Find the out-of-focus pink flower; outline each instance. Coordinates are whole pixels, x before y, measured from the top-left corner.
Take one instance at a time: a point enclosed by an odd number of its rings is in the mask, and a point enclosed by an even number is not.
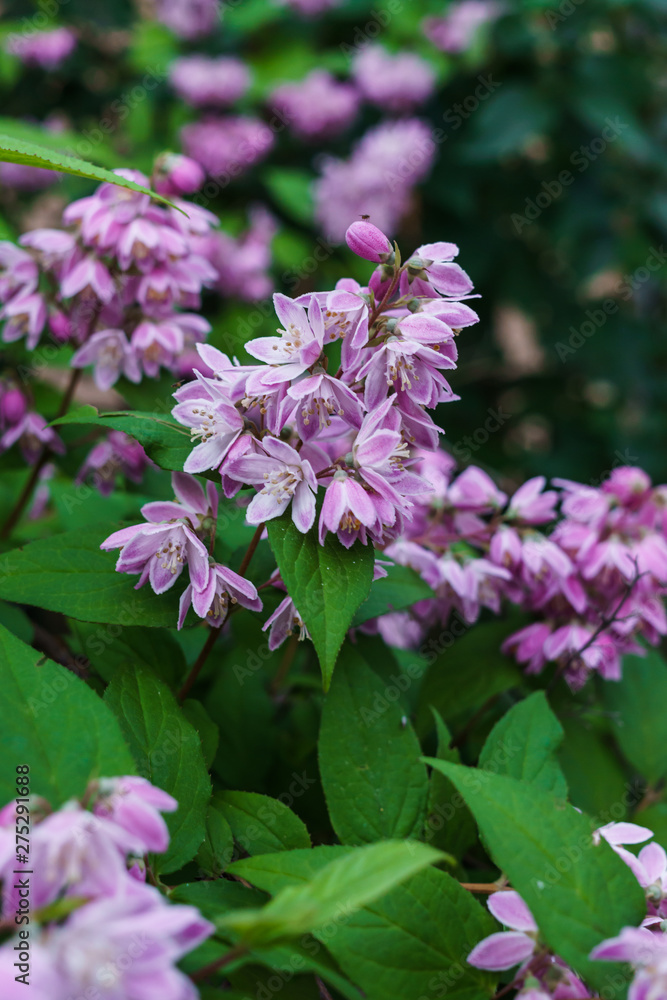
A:
[[[200,164],[210,177],[226,182],[244,173],[267,155],[274,143],[274,134],[270,127],[257,118],[228,115],[217,117],[210,116],[199,121],[185,126],[181,132],[181,139],[185,153]]]
[[[196,54],[177,59],[169,68],[169,78],[172,85],[182,99],[195,107],[226,107],[232,104],[245,94],[250,84],[251,78],[249,69],[242,60],[234,57],[221,57],[211,58]]]
[[[98,442],[91,450],[77,475],[76,483],[84,482],[88,476],[92,475],[94,483],[104,497],[113,491],[117,474],[123,475],[135,483],[140,483],[149,460],[143,448],[137,441],[120,431],[110,431],[105,440]]]
[[[471,45],[478,30],[485,24],[492,23],[503,13],[504,5],[497,0],[462,0],[452,4],[444,17],[427,18],[423,23],[423,30],[432,43],[445,52],[455,54],[466,51]]]
[[[169,834],[161,812],[172,812],[177,809],[178,803],[173,797],[141,777],[128,776],[119,778],[101,779],[98,785],[99,797],[96,801],[94,811],[97,816],[104,817],[107,823],[112,823],[143,843],[145,851],[165,852],[169,843]]]
[[[60,180],[61,174],[45,168],[35,167],[29,165],[6,162],[0,162],[0,186],[6,188],[29,192],[39,191],[51,186]]]
[[[635,976],[629,988],[628,994],[629,1000],[646,1000],[667,995],[667,934],[654,932],[645,927],[624,927],[617,937],[605,940],[593,949],[589,957],[598,960],[628,963],[632,965],[635,971]]]
[[[164,24],[175,34],[185,39],[192,40],[211,34],[220,23],[220,0],[157,0],[156,7],[156,14],[157,20]]]
[[[111,329],[98,331],[75,353],[71,360],[71,366],[81,368],[93,364],[95,383],[102,390],[108,390],[122,374],[132,382],[137,383],[141,380],[141,374],[138,357],[123,331]]]
[[[271,104],[283,117],[291,130],[298,136],[310,140],[318,140],[336,136],[351,124],[358,112],[360,103],[359,93],[349,84],[338,81],[326,70],[316,69],[298,82],[282,84],[271,93]]]
[[[40,456],[43,447],[47,447],[55,453],[61,454],[65,453],[65,446],[55,430],[47,425],[47,421],[39,414],[35,412],[27,412],[16,424],[6,430],[0,439],[0,453],[19,441],[24,458],[28,464],[34,464]]]
[[[154,185],[156,190],[161,194],[168,196],[190,194],[198,190],[202,185],[205,179],[205,175],[200,165],[190,158],[180,154],[168,153],[157,158],[154,172],[155,176]]]
[[[397,121],[385,122],[369,130],[353,149],[349,160],[328,159],[323,162],[322,175],[315,184],[316,218],[329,240],[342,241],[349,224],[366,214],[381,231],[392,234],[408,209],[411,190],[429,174],[437,151],[428,125],[416,119],[403,119]]]
[[[430,97],[435,88],[435,72],[429,63],[415,54],[408,52],[390,53],[380,45],[371,45],[361,50],[355,57],[353,64],[353,73],[355,82],[364,98],[387,111],[395,113],[407,113],[416,109]]]
[[[216,287],[223,295],[253,301],[266,299],[273,291],[273,282],[269,272],[272,261],[271,246],[277,227],[274,217],[262,206],[256,206],[250,212],[250,228],[237,238],[223,232],[217,232],[203,238],[198,246],[201,253],[210,261],[217,273]]]
[[[76,35],[72,30],[65,27],[61,27],[50,31],[41,32],[37,31],[23,34],[10,34],[7,39],[6,44],[7,51],[16,56],[25,64],[31,66],[37,66],[48,71],[53,71],[59,68],[62,64],[74,50],[77,44]]]
[[[6,342],[13,342],[25,336],[28,350],[33,350],[38,342],[45,325],[47,314],[46,305],[43,296],[36,292],[25,294],[16,294],[4,307],[0,313],[0,320],[4,321],[2,339]]]

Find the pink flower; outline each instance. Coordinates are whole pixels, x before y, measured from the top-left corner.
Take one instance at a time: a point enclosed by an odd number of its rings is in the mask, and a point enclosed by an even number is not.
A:
[[[319,522],[319,540],[322,545],[327,531],[335,532],[344,546],[349,548],[359,536],[365,544],[366,538],[363,529],[382,528],[379,516],[371,495],[360,483],[342,471],[337,471],[327,489],[321,511]]]
[[[198,946],[215,931],[214,925],[203,919],[197,909],[191,906],[168,904],[156,888],[128,878],[116,894],[92,901],[74,911],[62,926],[53,925],[35,937],[40,959],[29,989],[42,990],[52,1000],[66,1000],[103,990],[109,1000],[148,1000],[150,995],[166,1000],[196,1000],[198,993],[191,980],[176,967],[176,962],[185,954]]]
[[[484,24],[492,22],[502,14],[503,6],[496,0],[461,0],[451,6],[444,17],[436,18],[428,18],[424,21],[423,28],[426,35],[442,51],[455,54],[466,51],[471,45],[477,32]]]
[[[40,456],[43,447],[47,447],[55,453],[64,454],[65,447],[62,441],[53,428],[49,427],[45,419],[40,414],[33,412],[28,412],[13,426],[6,430],[0,439],[0,452],[5,451],[19,440],[25,460],[29,464],[34,464]]]
[[[406,113],[415,109],[430,97],[435,87],[435,73],[430,64],[411,52],[400,52],[394,55],[389,53],[380,45],[372,45],[362,49],[353,59],[353,69],[354,79],[364,98],[385,110],[396,113]]]
[[[157,159],[155,166],[155,188],[159,193],[169,196],[176,196],[184,194],[190,194],[198,190],[204,182],[206,176],[198,163],[188,157],[179,154],[165,153]]]
[[[181,140],[185,154],[199,163],[209,176],[226,180],[240,175],[266,156],[274,143],[274,134],[268,125],[256,118],[229,115],[216,117],[210,116],[199,121],[185,126],[181,131]]]
[[[265,437],[262,442],[266,456],[249,454],[225,465],[224,474],[230,478],[245,483],[250,483],[258,488],[263,483],[261,490],[251,501],[246,514],[248,523],[258,525],[267,520],[280,516],[292,502],[291,517],[298,530],[305,533],[311,528],[315,518],[315,496],[318,484],[310,462],[302,458],[296,450],[277,438]]]
[[[348,246],[356,255],[366,260],[377,263],[387,261],[394,252],[391,243],[382,231],[368,221],[356,221],[349,226],[346,232],[345,239]]]
[[[460,509],[480,511],[502,507],[507,499],[506,494],[499,490],[487,474],[478,468],[471,466],[459,475],[449,488],[447,497],[450,504]]]
[[[495,933],[480,941],[468,956],[468,963],[478,968],[494,971],[501,971],[509,969],[528,960],[534,953],[537,943],[538,928],[528,908],[516,891],[500,891],[493,894],[488,901],[488,906],[493,915],[503,924],[512,930]]]
[[[324,139],[335,136],[351,124],[358,112],[360,100],[357,90],[349,84],[338,82],[327,70],[315,69],[299,82],[281,84],[271,93],[271,101],[295,135],[308,140]]]
[[[262,627],[262,631],[269,629],[268,647],[272,651],[276,649],[296,630],[300,641],[310,637],[309,633],[302,620],[299,613],[290,597],[286,596]]]
[[[36,293],[23,294],[19,293],[12,298],[4,307],[0,313],[0,317],[4,322],[2,337],[5,342],[13,342],[25,336],[28,350],[33,350],[40,339],[46,320],[47,313],[43,295]]]
[[[503,643],[501,648],[503,653],[514,652],[519,663],[527,663],[527,673],[539,673],[547,661],[544,649],[544,645],[552,630],[552,626],[543,622],[538,622],[523,628],[509,636]]]
[[[184,345],[183,332],[177,324],[168,322],[155,323],[145,320],[136,327],[132,334],[130,343],[135,355],[140,361],[146,374],[150,377],[157,378],[161,366],[172,367],[176,356],[182,352]]]
[[[459,251],[456,245],[443,241],[419,246],[408,262],[408,277],[413,293],[417,295],[434,296],[434,291],[446,296],[459,297],[466,295],[471,291],[473,286],[471,280],[459,265],[453,262],[453,258],[458,255]]]
[[[238,604],[253,611],[261,611],[262,603],[253,584],[223,565],[215,563],[211,565],[208,584],[202,591],[189,584],[180,599],[178,627],[182,629],[190,603],[198,616],[205,619],[213,627],[220,628],[227,619],[229,604]]]
[[[116,383],[121,374],[134,383],[141,382],[141,373],[138,359],[124,332],[118,329],[109,329],[99,331],[91,336],[76,352],[71,360],[72,367],[82,368],[90,364],[94,365],[94,377],[96,385],[102,390],[106,390]]]
[[[257,338],[246,343],[245,348],[248,353],[269,365],[270,369],[259,370],[248,378],[246,390],[249,395],[255,393],[259,394],[296,378],[309,369],[319,358],[322,351],[324,335],[324,326],[321,307],[316,299],[312,300],[307,313],[300,304],[280,293],[273,296],[274,308],[283,327],[279,332],[282,336]]]
[[[232,104],[245,94],[250,84],[250,71],[242,60],[232,57],[222,57],[210,58],[197,54],[182,57],[174,61],[169,68],[169,78],[172,85],[181,98],[194,107],[215,106],[223,107]]]
[[[179,423],[191,428],[191,437],[193,441],[200,439],[185,462],[184,471],[190,473],[196,473],[219,468],[231,446],[243,430],[243,418],[236,408],[227,401],[226,393],[209,380],[205,380],[200,375],[197,386],[187,386],[188,392],[181,394],[181,401],[173,408],[172,414]]]
[[[114,284],[108,270],[103,263],[92,256],[88,256],[79,261],[63,276],[61,284],[61,295],[65,298],[70,298],[82,292],[88,294],[92,292],[101,302],[108,303],[115,294]]]
[[[189,567],[191,580],[197,589],[204,590],[209,581],[209,563],[207,550],[190,526],[185,522],[152,523],[130,526],[113,533],[99,546],[106,551],[117,548],[121,549],[115,571],[141,575],[135,589],[141,588],[148,579],[156,595],[163,593],[172,587],[180,575],[186,563]]]
[[[72,52],[76,46],[76,35],[72,30],[65,27],[61,27],[50,31],[34,31],[23,34],[9,34],[6,45],[7,51],[16,56],[26,65],[37,66],[48,71],[53,71],[59,68]]]
[[[76,482],[81,483],[92,473],[95,485],[103,496],[110,495],[114,488],[116,476],[119,472],[135,483],[141,482],[146,466],[150,463],[141,445],[135,440],[122,432],[112,430],[105,440],[98,442],[91,450],[77,475]]]
[[[143,844],[143,853],[150,851],[163,852],[167,849],[169,842],[169,835],[166,824],[160,813],[165,811],[172,812],[178,808],[178,803],[173,797],[141,777],[128,776],[117,778],[104,778],[99,780],[98,789],[100,796],[95,803],[94,814],[128,832],[130,836]]]
[[[220,11],[219,0],[157,0],[155,17],[177,35],[188,40],[192,40],[206,36],[213,32],[220,22]]]
[[[625,927],[616,938],[607,939],[594,948],[590,955],[591,959],[630,963],[636,971],[635,977],[630,985],[628,995],[629,1000],[647,1000],[661,998],[667,994],[667,934],[653,932],[644,927]]]
[[[558,500],[558,494],[554,491],[542,492],[546,483],[545,477],[540,476],[531,479],[524,483],[510,499],[506,516],[510,519],[520,520],[528,524],[541,524],[552,520],[556,517],[554,508]]]
[[[309,440],[325,427],[331,426],[331,418],[336,416],[357,429],[361,427],[363,416],[363,408],[357,396],[340,379],[327,375],[323,368],[316,366],[312,373],[296,380],[287,390],[287,396],[297,402],[296,414],[297,428],[302,441]]]
[[[6,388],[0,384],[0,428],[4,429],[9,426],[13,426],[21,421],[25,415],[27,410],[27,405],[26,400],[23,394],[18,388],[12,387]]]

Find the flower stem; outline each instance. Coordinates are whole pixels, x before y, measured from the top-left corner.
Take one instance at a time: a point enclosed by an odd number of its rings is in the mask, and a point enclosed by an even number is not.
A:
[[[40,474],[51,456],[52,452],[49,446],[45,444],[15,505],[0,532],[0,538],[8,538],[19,521],[27,504],[30,500],[39,479]],[[70,378],[69,382],[55,419],[65,415],[71,403],[82,373],[82,369],[73,369]]]
[[[199,982],[206,979],[215,972],[221,969],[243,955],[247,950],[247,946],[243,944],[239,944],[227,952],[218,959],[213,961],[190,975],[190,978],[195,982]]]
[[[228,617],[217,627],[210,627],[208,636],[196,660],[178,694],[179,701],[184,702],[200,673]],[[265,526],[263,522],[258,526],[245,554],[238,572],[240,576],[245,576],[247,569],[260,541]]]
[[[295,657],[298,648],[299,638],[298,634],[293,634],[289,640],[277,671],[270,685],[270,690],[272,695],[276,695],[287,675]]]

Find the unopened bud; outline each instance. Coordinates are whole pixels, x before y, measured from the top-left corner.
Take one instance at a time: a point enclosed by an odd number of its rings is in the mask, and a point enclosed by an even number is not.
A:
[[[386,263],[393,255],[392,246],[387,236],[379,229],[368,221],[358,221],[351,224],[346,233],[346,241],[349,248],[357,255],[366,260],[377,263]]]

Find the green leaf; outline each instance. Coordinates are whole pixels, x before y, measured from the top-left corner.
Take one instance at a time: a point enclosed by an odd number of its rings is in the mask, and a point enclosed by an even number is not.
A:
[[[214,796],[207,810],[205,824],[205,838],[196,855],[196,860],[199,865],[208,875],[219,878],[233,859],[234,853],[234,838],[230,827],[219,804]]]
[[[614,936],[626,925],[637,926],[645,914],[644,893],[632,872],[604,840],[594,846],[591,820],[570,806],[557,801],[553,793],[504,775],[497,775],[435,759],[426,762],[447,776],[458,789],[474,815],[492,858],[527,903],[547,944],[594,987],[600,990],[607,981],[609,966],[589,960],[588,956],[593,947],[603,939]]]
[[[173,688],[185,677],[187,670],[184,654],[173,634],[167,631],[148,631],[140,627],[107,627],[94,623],[76,622],[73,627],[78,643],[78,651],[88,659],[94,669],[108,684],[116,673],[127,666],[146,666]]]
[[[454,1000],[481,1000],[493,993],[495,977],[467,965],[464,959],[477,942],[498,928],[489,914],[474,897],[449,876],[438,869],[429,868],[417,874],[379,900],[350,915],[340,914],[337,920],[314,935],[330,950],[343,969],[371,1000],[403,1000],[407,997],[447,997]],[[237,862],[232,868],[236,874],[267,892],[276,893],[286,886],[304,885],[324,866],[351,849],[337,846],[258,857]]]
[[[272,853],[279,851],[311,847],[310,839],[307,829],[302,821],[288,806],[276,799],[258,793],[238,791],[224,791],[215,794],[214,800],[227,821],[233,833],[234,839],[240,847],[250,855]]]
[[[38,606],[89,622],[100,622],[112,625],[130,626],[174,627],[178,616],[178,595],[173,592],[156,596],[148,585],[135,591],[136,578],[115,571],[116,553],[100,551],[100,544],[117,526],[109,525],[67,532],[45,539],[41,539],[6,554],[0,559],[0,598]]]
[[[350,915],[360,908],[373,902],[423,868],[441,859],[442,855],[426,845],[403,841],[387,841],[357,848],[333,860],[316,873],[305,885],[282,888],[272,901],[260,910],[232,913],[222,919],[219,926],[231,928],[250,943],[260,942],[265,944],[317,930],[333,920]],[[237,871],[237,862],[231,870]]]
[[[437,770],[433,770],[430,779],[427,817],[423,839],[437,848],[452,854],[459,861],[477,838],[476,824],[470,812],[450,780]],[[437,758],[459,764],[460,758],[459,750],[450,748],[452,736],[447,726],[437,712],[433,709],[438,737]]]
[[[667,664],[657,651],[650,650],[645,657],[630,655],[623,658],[623,675],[621,681],[605,684],[603,688],[604,703],[611,715],[614,733],[623,752],[630,763],[653,785],[667,774],[667,744],[664,731],[664,709],[667,702]]]
[[[521,674],[515,662],[500,652],[501,643],[519,625],[514,622],[502,621],[477,624],[471,629],[457,618],[453,618],[445,631],[419,650],[431,658],[432,663],[426,675],[421,689],[416,728],[419,735],[425,735],[432,727],[432,708],[436,708],[446,722],[482,704],[491,697],[522,682]]]
[[[207,769],[211,768],[217,752],[219,741],[219,727],[211,718],[200,701],[190,698],[185,701],[182,706],[183,712],[186,718],[196,730],[200,738],[203,754]]]
[[[89,156],[99,164],[113,169],[128,164],[119,162],[119,158],[104,144],[94,144],[85,139],[82,140],[81,135],[73,131],[64,131],[52,132],[48,131],[42,126],[14,118],[0,117],[0,133],[6,136],[26,142],[36,144],[61,154],[67,154],[82,142],[90,149]]]
[[[313,640],[320,661],[325,691],[329,687],[338,653],[357,609],[367,596],[371,588],[374,566],[374,551],[371,545],[364,546],[359,540],[349,549],[345,549],[334,535],[328,534],[322,547],[318,543],[316,526],[306,535],[297,530],[288,513],[267,523],[269,541],[279,566],[283,580]]]
[[[369,596],[360,607],[354,617],[352,625],[357,626],[370,619],[411,606],[418,601],[434,597],[433,591],[414,570],[407,566],[393,565],[388,568],[388,576],[373,582]]]
[[[14,766],[25,764],[30,765],[30,789],[33,794],[43,796],[56,808],[72,797],[82,797],[90,779],[136,773],[134,762],[113,714],[99,697],[75,674],[45,658],[0,625],[0,674],[3,694],[0,704],[0,720],[6,764],[0,777],[0,800],[4,803],[16,796]]]
[[[564,695],[570,703],[568,714],[560,716],[565,736],[557,756],[569,788],[569,799],[573,804],[595,818],[598,825],[625,818],[629,806],[633,801],[633,794],[628,795],[629,790],[626,770],[612,740],[605,731],[607,727],[606,719],[588,719],[579,715],[571,716],[571,692],[567,691]],[[632,786],[636,789],[638,783],[635,779]]]
[[[164,873],[176,871],[193,858],[205,837],[205,818],[211,794],[210,780],[204,761],[199,735],[184,714],[166,685],[147,670],[126,669],[115,676],[105,693],[105,700],[116,715],[142,775],[178,800],[178,810],[165,816],[171,839],[167,852],[159,858],[158,869]]]
[[[421,750],[413,730],[396,701],[387,696],[390,688],[367,664],[352,647],[347,646],[342,654],[324,707],[319,742],[319,763],[323,787],[332,824],[340,840],[347,844],[364,844],[387,838],[419,837],[424,823],[428,790],[428,773],[420,760]]]
[[[184,464],[192,449],[191,439],[188,431],[169,417],[159,413],[143,413],[128,411],[101,413],[93,405],[85,405],[53,421],[51,425],[94,425],[124,432],[137,440],[144,448],[149,457],[161,468],[171,471],[182,471]]]
[[[562,799],[567,799],[567,784],[556,757],[556,753],[563,739],[563,728],[549,706],[544,692],[540,691],[517,703],[498,721],[489,735],[480,754],[479,767],[494,773],[505,774],[523,781],[530,782]]]
[[[141,193],[150,195],[155,200],[174,207],[167,199],[150,189],[136,183],[108,170],[83,160],[52,149],[46,146],[3,134],[0,134],[0,161],[32,166],[62,172],[92,180],[109,183]]]
[[[299,169],[278,167],[273,167],[264,171],[262,178],[275,202],[286,214],[300,223],[311,224],[313,219],[314,208],[311,190],[313,178],[311,174]]]

